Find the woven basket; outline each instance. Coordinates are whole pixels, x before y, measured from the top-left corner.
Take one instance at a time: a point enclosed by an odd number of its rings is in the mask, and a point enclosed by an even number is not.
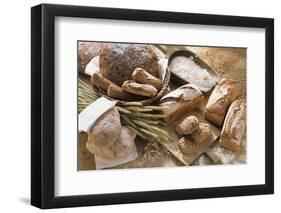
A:
[[[151,98],[144,98],[143,100],[127,101],[117,100],[120,104],[124,104],[132,102],[138,102],[144,105],[150,105],[158,101],[164,96],[167,89],[169,85],[170,77],[170,71],[167,65],[167,63],[165,63],[165,64],[163,67],[163,69],[167,70],[165,72],[162,86],[157,95]],[[93,86],[94,91],[100,96],[104,97],[110,100],[116,100],[106,95],[106,91],[103,90],[98,88],[95,86]],[[167,61],[169,60],[164,60]]]

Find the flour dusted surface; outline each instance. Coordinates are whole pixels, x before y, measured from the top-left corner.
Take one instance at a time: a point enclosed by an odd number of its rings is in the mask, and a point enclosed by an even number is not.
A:
[[[194,62],[193,57],[178,56],[173,59],[172,60],[169,67],[173,73],[174,73],[184,80],[197,86],[203,91],[206,91],[211,89],[216,83],[217,82],[215,78],[205,69],[203,69],[198,65]]]

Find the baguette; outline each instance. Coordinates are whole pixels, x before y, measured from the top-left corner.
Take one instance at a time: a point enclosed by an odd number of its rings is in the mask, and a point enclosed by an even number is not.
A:
[[[160,105],[164,107],[162,111],[165,116],[164,121],[167,123],[171,123],[174,121],[179,119],[187,113],[197,108],[201,108],[203,103],[204,97],[201,91],[195,86],[191,84],[186,84],[173,91],[162,97],[160,101]]]
[[[135,82],[131,80],[127,80],[129,81],[125,81],[122,86],[123,90],[125,90],[127,92],[138,95],[149,97],[153,97],[157,95],[157,90],[154,86],[146,84],[140,84]]]
[[[237,82],[236,82],[232,80],[223,78],[214,89],[207,103],[205,110],[205,118],[209,121],[218,126],[222,126],[223,121],[226,113],[229,106],[238,96],[238,91]]]
[[[224,122],[220,138],[219,144],[223,147],[229,149],[233,151],[238,151],[240,148],[241,143],[245,130],[246,124],[246,120],[245,116],[246,112],[246,106],[244,101],[240,100],[236,100],[230,106]]]
[[[158,90],[160,90],[162,86],[162,83],[160,79],[155,77],[143,69],[141,68],[136,68],[132,74],[132,77],[135,82],[143,84],[148,84],[153,86]]]

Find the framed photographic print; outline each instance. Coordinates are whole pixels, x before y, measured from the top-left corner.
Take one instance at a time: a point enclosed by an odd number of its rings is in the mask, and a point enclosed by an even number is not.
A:
[[[267,194],[274,193],[274,19],[262,18],[136,10],[43,4],[31,8],[31,39],[32,43],[31,92],[32,97],[31,184],[31,204],[41,208],[51,208],[174,200]]]

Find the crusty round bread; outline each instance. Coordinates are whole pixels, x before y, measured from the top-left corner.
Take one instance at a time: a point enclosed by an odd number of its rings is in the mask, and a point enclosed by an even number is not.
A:
[[[78,68],[80,73],[85,73],[85,69],[87,65],[91,60],[93,57],[98,56],[100,50],[101,44],[96,42],[79,42],[78,45]]]
[[[124,81],[132,79],[132,75],[133,71],[137,68],[142,68],[154,76],[159,78],[160,72],[160,68],[158,62],[157,56],[149,45],[133,44],[105,43],[102,47],[100,53],[100,60],[99,58],[100,65],[100,69],[102,76],[113,82],[119,86],[123,86],[122,85]]]

